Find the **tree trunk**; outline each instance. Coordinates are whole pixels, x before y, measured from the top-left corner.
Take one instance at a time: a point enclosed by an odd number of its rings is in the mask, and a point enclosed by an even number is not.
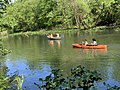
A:
[[[71,4],[73,9],[75,21],[77,27],[80,28],[80,22],[79,13],[77,11],[77,5],[76,0],[71,0]]]

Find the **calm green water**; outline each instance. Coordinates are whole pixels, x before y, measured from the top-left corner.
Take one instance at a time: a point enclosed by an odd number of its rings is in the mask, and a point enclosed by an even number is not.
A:
[[[6,58],[0,58],[0,61],[8,66],[9,70],[8,74],[13,74],[15,73],[19,75],[24,75],[25,77],[25,81],[23,84],[23,88],[26,90],[38,90],[38,88],[32,83],[37,82],[38,82],[39,77],[45,78],[44,77],[49,74],[50,74],[51,69],[56,68],[60,68],[64,70],[64,74],[68,74],[71,68],[78,66],[76,65],[81,65],[85,67],[90,70],[97,70],[101,72],[104,77],[104,81],[112,85],[116,85],[120,86],[120,34],[119,32],[115,32],[91,33],[84,33],[79,32],[75,33],[65,33],[67,34],[61,33],[61,35],[65,37],[62,40],[50,41],[47,39],[45,35],[36,35],[30,36],[28,37],[23,35],[21,36],[12,36],[4,40],[5,46],[13,52],[4,57]],[[94,50],[90,49],[90,50],[87,49],[83,50],[85,49],[72,48],[72,44],[75,43],[80,43],[83,39],[87,39],[89,43],[93,42],[91,40],[94,36],[97,40],[99,44],[104,44],[108,45],[108,49],[106,50]],[[103,87],[101,86],[101,88],[105,88]]]

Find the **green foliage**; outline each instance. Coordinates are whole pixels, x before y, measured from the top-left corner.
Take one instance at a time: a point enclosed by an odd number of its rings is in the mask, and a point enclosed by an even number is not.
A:
[[[52,11],[56,11],[56,7],[57,3],[55,1],[51,0],[27,0],[23,1],[18,1],[12,5],[9,5],[7,8],[6,13],[5,13],[3,18],[2,21],[3,21],[2,26],[4,26],[4,28],[7,28],[11,30],[10,32],[9,30],[10,33],[15,32],[19,32],[24,31],[22,32],[28,31],[32,31],[37,30],[42,28],[43,29],[49,27],[54,26],[56,21],[53,20],[56,14]]]
[[[39,78],[39,81],[42,82],[43,85],[40,86],[39,84],[35,83],[33,84],[37,85],[40,89],[44,88],[43,89],[45,88],[49,90],[59,90],[57,89],[62,88],[62,83],[63,85],[65,80],[63,76],[64,75],[62,75],[60,70],[58,69],[50,71],[53,72],[44,79],[46,80],[44,80],[41,78]]]
[[[2,19],[3,21],[3,25],[4,27],[9,29],[13,31],[8,31],[12,33],[13,32],[17,32],[30,30],[34,28],[33,24],[34,18],[34,12],[33,14],[35,2],[31,2],[30,0],[28,1],[21,1],[21,2],[19,1],[12,5],[9,5],[4,16],[6,16]]]
[[[2,66],[2,68],[0,70],[0,90],[8,90],[6,89],[15,90],[22,90],[22,84],[24,80],[22,75],[22,77],[21,77],[17,75],[9,76],[7,74],[8,68],[6,66]]]
[[[71,75],[66,77],[61,74],[61,70],[59,69],[52,70],[50,75],[46,76],[45,80],[44,80],[41,78],[39,79],[42,84],[43,85],[40,85],[36,83],[34,84],[36,85],[40,88],[38,89],[42,89],[57,90],[67,90],[74,89],[78,89],[82,88],[83,90],[87,90],[91,88],[93,85],[94,87],[94,82],[97,81],[101,80],[100,75],[97,71],[92,71],[86,70],[84,67],[78,66],[76,68],[72,68],[71,71]]]
[[[5,9],[0,9],[1,13],[0,14],[0,23],[1,31],[4,30],[8,30],[9,33],[22,32],[30,31],[34,31],[44,29],[64,28],[73,28],[88,29],[92,27],[99,26],[109,25],[113,25],[115,26],[120,24],[120,15],[119,17],[120,11],[120,1],[118,0],[17,0],[16,2],[12,4],[7,4],[10,2],[5,2]],[[4,0],[7,1],[9,0]]]
[[[113,26],[118,25],[119,25],[119,22],[120,18],[118,14],[119,12],[120,14],[119,9],[120,8],[119,5],[120,5],[119,0],[108,0],[110,1],[106,0],[101,1],[103,0],[93,0],[93,1],[89,3],[91,9],[91,13],[92,13],[94,19],[95,25],[99,26],[106,25],[115,25]]]
[[[77,85],[79,88],[83,88],[84,90],[88,89],[92,86],[94,86],[94,82],[97,81],[101,80],[102,78],[101,79],[100,74],[96,71],[92,71],[86,70],[84,67],[78,66],[75,68],[71,69],[71,74],[72,78],[74,78],[73,82],[74,80],[73,84],[78,83],[78,85]]]
[[[45,89],[50,90],[78,90],[80,89],[85,90],[89,90],[94,88],[96,90],[95,88],[97,87],[94,86],[95,82],[96,82],[100,80],[102,80],[101,75],[98,71],[91,71],[84,68],[86,67],[83,67],[80,65],[76,67],[71,69],[71,71],[70,75],[66,76],[65,77],[62,73],[62,70],[58,69],[54,69],[52,70],[50,75],[46,76],[45,79],[39,78],[39,80],[41,84],[34,83],[40,90],[42,89],[45,90],[43,89],[47,90]],[[108,84],[105,83],[105,82],[103,83],[107,88],[107,90],[120,90],[120,87],[119,87],[115,85],[116,86],[111,86]]]
[[[53,0],[39,0],[39,1],[36,8],[35,15],[36,19],[35,17],[35,22],[37,22],[38,26],[38,28],[43,28],[41,29],[47,28],[51,28],[53,26],[54,27],[56,23],[55,18],[57,14],[56,15],[57,6],[57,2]]]

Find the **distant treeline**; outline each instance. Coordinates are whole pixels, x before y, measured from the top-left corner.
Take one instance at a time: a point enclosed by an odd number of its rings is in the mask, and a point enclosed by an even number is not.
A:
[[[51,29],[64,29],[71,28],[88,29],[92,27],[101,26],[116,26],[120,25],[120,0],[17,0],[16,2],[12,3],[7,2],[10,0],[0,0],[0,30],[2,31],[6,30],[10,33],[20,32],[33,31],[41,30],[46,29],[46,30]]]

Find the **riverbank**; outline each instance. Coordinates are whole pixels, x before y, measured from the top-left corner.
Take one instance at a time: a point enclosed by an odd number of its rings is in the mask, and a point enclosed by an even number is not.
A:
[[[82,32],[91,32],[89,33],[94,32],[92,33],[97,32],[110,31],[120,31],[120,27],[111,26],[107,27],[109,26],[98,26],[100,27],[96,27],[84,30],[78,29],[61,29],[49,30],[41,29],[43,30],[31,31],[23,32],[8,34],[7,31],[0,32],[1,37],[0,38],[5,38],[9,36],[23,35],[27,36],[32,35],[40,35],[38,34],[45,35],[51,33],[55,34],[56,33],[64,33],[77,32],[81,31]]]

